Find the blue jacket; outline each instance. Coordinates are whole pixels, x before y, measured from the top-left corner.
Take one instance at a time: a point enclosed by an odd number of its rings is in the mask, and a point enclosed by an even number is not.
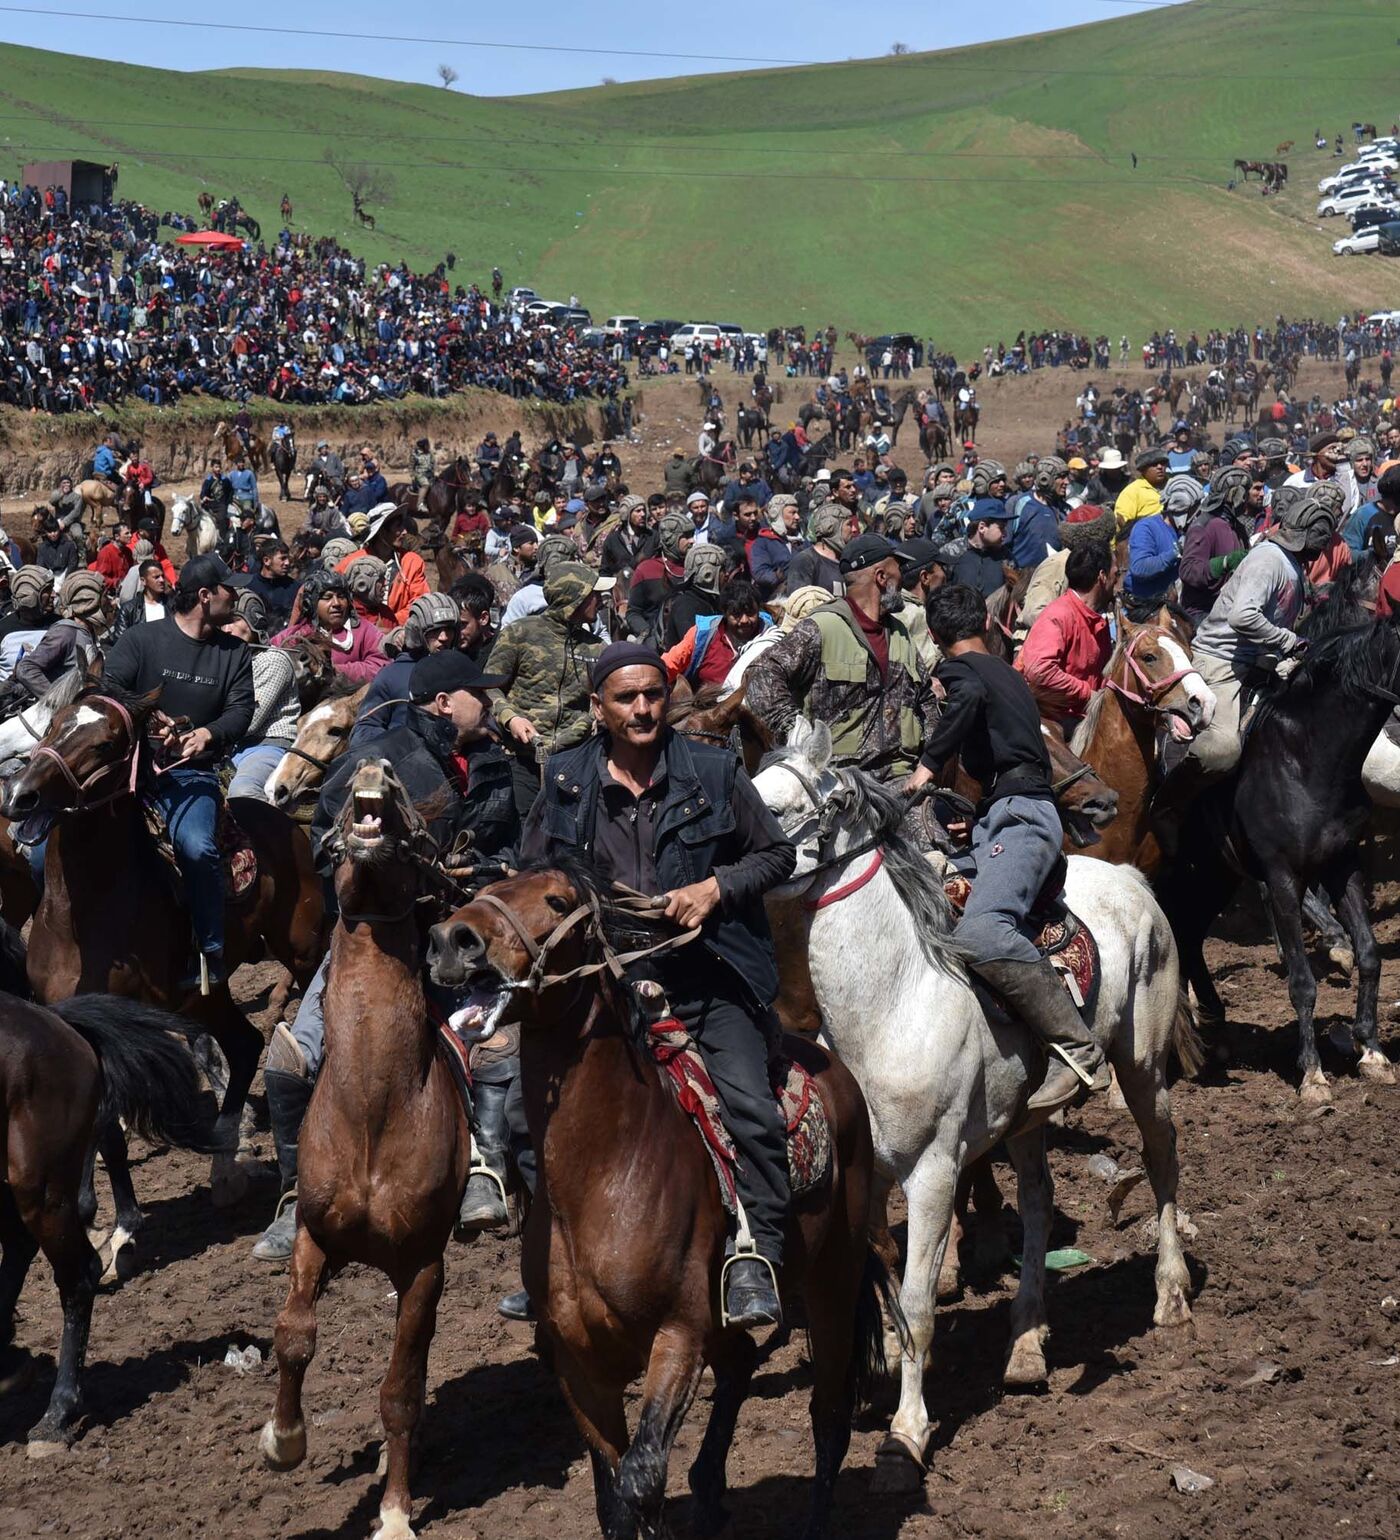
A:
[[[98,446],[93,457],[93,469],[95,475],[109,477],[115,474],[116,466],[116,458],[111,448],[104,444]]]
[[[751,576],[763,597],[770,597],[780,589],[785,581],[788,567],[793,553],[788,541],[770,531],[761,530],[750,549],[749,555]]]
[[[1366,532],[1373,519],[1382,511],[1377,501],[1371,501],[1360,506],[1351,516],[1343,527],[1341,532],[1344,540],[1355,558],[1364,554]]]
[[[1010,544],[1010,558],[1012,565],[1021,570],[1026,570],[1040,564],[1050,552],[1061,549],[1058,521],[1054,510],[1034,497],[1028,497],[1021,505],[1015,531]]]
[[[741,493],[749,493],[756,497],[760,507],[766,507],[772,495],[771,486],[763,479],[757,476],[747,487],[743,486],[736,480],[726,483],[722,503],[725,512],[732,517]]]
[[[1164,516],[1159,514],[1139,518],[1133,521],[1129,530],[1129,567],[1124,582],[1125,589],[1136,598],[1153,599],[1164,596],[1177,577],[1180,563],[1179,547],[1176,534]]]
[[[685,671],[685,677],[693,681],[697,678],[700,665],[722,621],[722,615],[703,615],[696,618],[695,624],[696,638],[691,660]],[[763,632],[771,629],[774,623],[771,616],[765,611],[760,611]]]
[[[350,750],[360,749],[375,739],[406,725],[409,719],[410,707],[407,701],[410,677],[415,659],[404,651],[378,672],[370,683],[355,719],[349,742]],[[383,704],[391,701],[400,703],[392,706]]]

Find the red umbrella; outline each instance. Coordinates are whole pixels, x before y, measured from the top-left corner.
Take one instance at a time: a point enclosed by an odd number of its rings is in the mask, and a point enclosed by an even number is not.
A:
[[[221,250],[242,250],[246,243],[239,237],[222,232],[210,230],[203,230],[182,234],[176,237],[176,244],[199,246]]]

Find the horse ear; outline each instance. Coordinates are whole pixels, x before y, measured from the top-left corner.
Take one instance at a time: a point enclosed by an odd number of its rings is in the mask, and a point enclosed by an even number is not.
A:
[[[831,758],[833,750],[832,735],[829,726],[824,722],[816,722],[812,726],[805,754],[813,769],[820,772],[826,768]]]
[[[163,689],[163,685],[157,685],[152,690],[141,696],[134,703],[134,716],[143,717],[156,708],[159,702]]]
[[[96,649],[87,661],[84,671],[84,688],[93,688],[99,684],[102,676],[104,660],[101,651]]]

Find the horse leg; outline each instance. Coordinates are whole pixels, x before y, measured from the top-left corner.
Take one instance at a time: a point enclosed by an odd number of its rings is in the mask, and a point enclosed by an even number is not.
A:
[[[38,1250],[38,1243],[21,1218],[12,1189],[6,1184],[0,1184],[0,1395],[19,1387],[27,1377],[30,1367],[29,1354],[13,1346],[15,1308],[29,1269]]]
[[[293,1469],[305,1458],[307,1443],[301,1396],[303,1380],[316,1349],[316,1302],[322,1289],[328,1264],[327,1257],[303,1225],[298,1227],[292,1255],[288,1296],[275,1324],[274,1343],[279,1372],[278,1391],[272,1418],[263,1426],[258,1443],[267,1465],[279,1470]]]
[[[1388,1085],[1396,1084],[1395,1071],[1380,1046],[1377,1029],[1377,1002],[1380,974],[1380,959],[1368,911],[1365,881],[1360,870],[1354,868],[1341,877],[1328,880],[1328,891],[1350,935],[1356,959],[1358,990],[1353,1039],[1361,1048],[1359,1071],[1364,1078]]]
[[[950,1230],[960,1162],[956,1151],[932,1146],[926,1149],[904,1185],[908,1214],[906,1260],[899,1301],[908,1327],[908,1342],[901,1354],[901,1399],[888,1435],[877,1453],[877,1466],[873,1490],[885,1492],[908,1490],[923,1480],[924,1456],[931,1429],[923,1394],[923,1380],[933,1335],[936,1284]]]
[[[211,1168],[211,1197],[216,1207],[227,1207],[239,1201],[248,1188],[248,1172],[236,1161],[243,1109],[263,1045],[262,1037],[233,1002],[224,985],[210,1002],[209,1030],[223,1053],[228,1066],[228,1079],[214,1131],[216,1146]]]
[[[1305,890],[1302,903],[1304,918],[1321,937],[1328,949],[1328,959],[1349,976],[1355,965],[1355,955],[1345,930],[1338,922],[1321,891],[1316,886]]]
[[[100,1130],[97,1141],[106,1167],[115,1207],[115,1224],[109,1240],[104,1243],[105,1258],[100,1280],[104,1285],[120,1282],[119,1257],[123,1249],[133,1244],[144,1218],[135,1195],[130,1172],[126,1139],[119,1125],[114,1120]]]
[[[440,1253],[410,1276],[407,1287],[398,1286],[399,1306],[394,1346],[380,1393],[380,1412],[386,1435],[387,1473],[375,1540],[412,1540],[414,1533],[410,1525],[411,1497],[409,1488],[411,1441],[423,1412],[426,1390],[427,1361],[436,1326],[437,1307],[444,1285],[444,1264]]]
[[[1300,1076],[1299,1098],[1308,1105],[1330,1102],[1331,1096],[1320,1063],[1314,1028],[1316,986],[1303,939],[1300,907],[1303,885],[1297,874],[1276,866],[1267,875],[1271,913],[1288,972],[1289,994],[1298,1022],[1298,1065]]]
[[[1144,1159],[1157,1207],[1158,1235],[1154,1324],[1158,1326],[1180,1326],[1192,1320],[1189,1303],[1190,1279],[1177,1228],[1176,1202],[1179,1172],[1175,1131],[1166,1079],[1167,1032],[1160,1050],[1144,1061],[1135,1055],[1132,1044],[1117,1037],[1110,1054],[1122,1093],[1142,1135]]]
[[[585,1368],[554,1343],[554,1360],[564,1398],[589,1449],[595,1489],[595,1505],[599,1526],[606,1540],[627,1532],[623,1527],[628,1517],[619,1509],[617,1493],[617,1472],[628,1443],[622,1387],[595,1383]],[[629,1533],[635,1535],[634,1522]]]
[[[671,1449],[696,1392],[704,1366],[702,1343],[687,1324],[664,1326],[653,1339],[636,1433],[617,1470],[616,1499],[624,1523],[617,1531],[619,1540],[633,1531],[643,1540],[661,1540],[668,1464]]]
[[[1019,1285],[1011,1308],[1011,1343],[1003,1379],[1009,1388],[1042,1385],[1048,1378],[1043,1348],[1048,1334],[1045,1307],[1045,1261],[1053,1206],[1053,1184],[1047,1160],[1043,1123],[1032,1131],[1007,1138],[1007,1150],[1017,1173],[1018,1204],[1023,1226],[1022,1260]]]
[[[756,1342],[748,1332],[728,1333],[720,1340],[710,1362],[716,1380],[710,1415],[701,1447],[688,1475],[694,1502],[690,1527],[695,1535],[702,1538],[721,1532],[729,1518],[723,1503],[727,1488],[726,1466],[741,1405],[746,1397],[760,1353]]]
[[[1002,1222],[1003,1196],[997,1183],[991,1153],[976,1160],[965,1176],[970,1186],[976,1221],[974,1230],[972,1264],[979,1278],[989,1281],[998,1277],[1005,1269],[1010,1259],[1010,1248]]]
[[[93,1303],[102,1263],[89,1242],[79,1218],[78,1192],[81,1176],[80,1167],[67,1175],[48,1173],[44,1192],[34,1194],[34,1202],[25,1215],[27,1227],[50,1263],[60,1295],[64,1321],[54,1386],[45,1414],[28,1434],[28,1454],[33,1459],[65,1451],[74,1438],[74,1425],[81,1407],[81,1377],[85,1364]]]

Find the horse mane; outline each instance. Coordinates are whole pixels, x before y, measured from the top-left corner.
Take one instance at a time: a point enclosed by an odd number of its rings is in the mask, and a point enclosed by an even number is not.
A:
[[[1069,743],[1071,753],[1082,759],[1098,728],[1108,693],[1107,686],[1093,692],[1083,717],[1074,730]],[[1104,672],[1117,660],[1118,650],[1115,646],[1115,650]]]
[[[557,873],[563,876],[574,890],[580,903],[586,903],[598,917],[603,939],[614,951],[629,951],[676,933],[677,928],[673,922],[659,915],[654,918],[621,909],[610,885],[594,865],[574,852],[559,851],[521,867],[517,875],[524,876]]]
[[[341,698],[346,698],[359,693],[364,689],[364,684],[356,681],[348,677],[340,671],[335,671],[330,686],[322,697],[320,703]]]
[[[49,707],[54,712],[74,703],[87,689],[89,680],[81,668],[70,668],[44,693],[39,702]],[[94,687],[112,699],[117,697],[117,691],[100,690],[100,683]]]
[[[1255,730],[1280,711],[1287,714],[1291,704],[1325,694],[1330,702],[1341,696],[1360,704],[1374,704],[1376,690],[1395,692],[1400,677],[1400,633],[1389,621],[1367,618],[1361,622],[1342,626],[1311,642],[1307,654],[1285,684],[1261,702]]]
[[[1314,644],[1334,635],[1364,625],[1371,619],[1373,611],[1363,602],[1363,592],[1375,575],[1374,557],[1368,552],[1358,560],[1341,569],[1324,597],[1314,608],[1298,630]]]

